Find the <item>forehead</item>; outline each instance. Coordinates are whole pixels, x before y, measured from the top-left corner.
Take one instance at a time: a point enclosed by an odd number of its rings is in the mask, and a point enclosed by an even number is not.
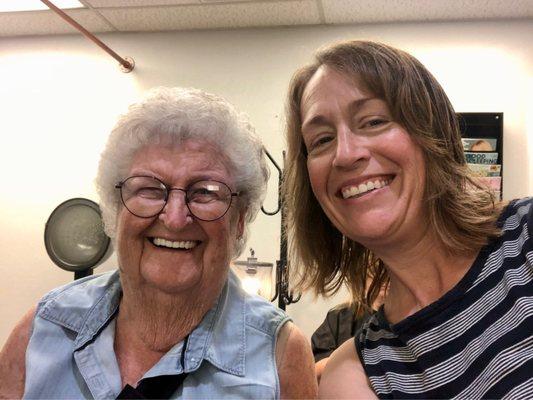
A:
[[[302,117],[318,106],[336,103],[342,98],[354,100],[371,96],[369,92],[356,76],[349,76],[325,65],[321,65],[313,75],[307,84],[303,92],[300,106],[300,110]]]
[[[214,144],[207,141],[189,139],[179,143],[174,143],[166,142],[144,146],[135,153],[130,169],[130,174],[145,173],[159,177],[170,182],[194,179],[210,179],[223,180],[226,182],[231,179],[231,175],[228,160],[224,153]]]

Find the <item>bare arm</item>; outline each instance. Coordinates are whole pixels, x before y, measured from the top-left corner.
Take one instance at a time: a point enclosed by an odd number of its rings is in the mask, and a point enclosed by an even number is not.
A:
[[[356,351],[354,340],[348,340],[341,345],[337,350],[333,352],[328,361],[320,382],[319,393],[319,398],[324,399],[377,399],[376,395],[372,390]]]
[[[276,361],[280,383],[280,391],[281,399],[313,399],[317,398],[317,382],[314,367],[314,361],[310,345],[305,337],[299,329],[292,323],[288,321],[281,329],[278,335],[276,346]]]
[[[0,354],[0,399],[18,399],[22,398],[24,392],[25,376],[25,358],[26,350],[29,340],[32,323],[35,313],[35,307],[24,316],[11,333]]]

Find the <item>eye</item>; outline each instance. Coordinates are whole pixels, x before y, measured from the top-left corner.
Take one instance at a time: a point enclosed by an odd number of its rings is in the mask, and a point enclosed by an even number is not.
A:
[[[391,122],[386,119],[378,117],[374,117],[362,123],[362,128],[374,128],[379,127],[389,122]]]
[[[158,199],[163,199],[165,196],[165,192],[163,189],[156,187],[141,187],[136,190],[134,194],[136,197],[153,200]]]
[[[227,192],[223,188],[213,184],[209,184],[205,186],[200,186],[189,189],[188,194],[189,201],[197,203],[207,203],[215,201],[220,201],[224,196]]]
[[[318,151],[319,150],[325,146],[334,139],[334,136],[330,134],[326,134],[322,135],[318,135],[317,137],[313,139],[308,147],[308,152],[310,153],[314,151]]]
[[[214,200],[216,200],[218,196],[217,196],[216,192],[214,192],[204,188],[200,188],[202,189],[196,189],[193,191],[191,191],[189,195],[190,201],[199,202],[206,202]]]

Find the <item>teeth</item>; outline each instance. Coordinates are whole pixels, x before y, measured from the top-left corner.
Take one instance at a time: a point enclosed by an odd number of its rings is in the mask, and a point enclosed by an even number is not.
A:
[[[196,246],[198,242],[192,241],[171,241],[161,238],[154,238],[153,242],[155,246],[164,247],[179,249],[190,249]]]
[[[342,190],[342,195],[344,199],[345,199],[361,194],[365,193],[372,190],[381,188],[388,185],[390,182],[389,178],[384,180],[369,181],[365,183],[359,184],[358,186],[354,186],[348,187]]]

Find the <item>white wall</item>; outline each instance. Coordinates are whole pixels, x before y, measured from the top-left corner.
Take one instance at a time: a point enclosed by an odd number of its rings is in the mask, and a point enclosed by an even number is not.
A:
[[[126,74],[119,72],[116,62],[87,40],[79,36],[8,38],[0,39],[0,172],[1,176],[0,261],[0,345],[4,342],[13,326],[23,313],[51,288],[72,280],[72,274],[55,267],[47,256],[43,241],[44,225],[52,210],[61,202],[72,197],[85,197],[97,200],[92,183],[99,155],[105,139],[117,116],[146,89],[157,85],[197,87],[223,95],[250,116],[270,151],[280,163],[284,142],[282,131],[284,98],[288,82],[293,71],[308,60],[317,47],[339,39],[359,38],[383,41],[411,52],[430,68],[446,89],[457,111],[487,111],[504,112],[505,134],[504,197],[508,199],[533,193],[533,53],[530,42],[533,37],[533,24],[529,21],[502,21],[496,22],[398,24],[253,30],[101,35],[102,39],[119,54],[133,57],[137,63],[134,73]],[[252,228],[250,243],[260,260],[274,262],[278,258],[279,218],[260,215]],[[345,293],[332,300],[315,302],[309,294],[298,303],[287,310],[308,336],[322,320],[328,308],[344,299]],[[276,182],[272,179],[267,207],[274,207]],[[113,268],[116,260],[113,256],[97,272]]]

